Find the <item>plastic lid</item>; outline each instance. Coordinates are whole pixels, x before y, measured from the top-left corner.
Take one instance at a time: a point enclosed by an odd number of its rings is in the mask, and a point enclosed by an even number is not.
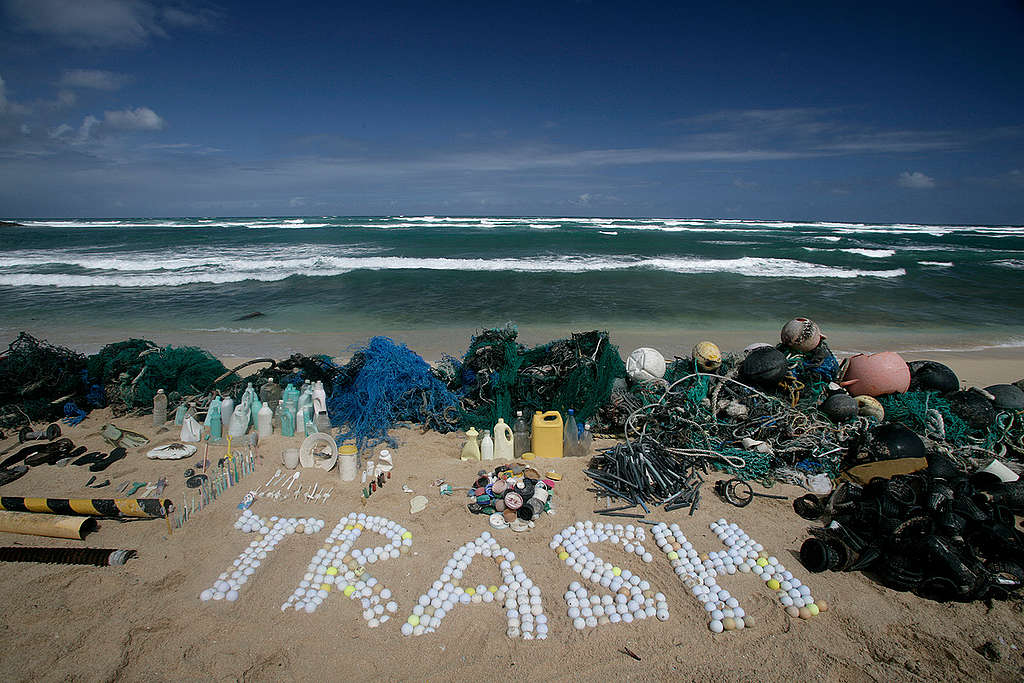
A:
[[[166,393],[164,391],[164,389],[160,388],[162,389],[158,389],[157,393],[160,394]]]

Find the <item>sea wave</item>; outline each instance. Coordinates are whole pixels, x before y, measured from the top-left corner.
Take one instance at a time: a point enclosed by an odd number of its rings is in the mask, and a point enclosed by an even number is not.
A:
[[[214,261],[209,257],[186,267],[187,259],[180,259],[177,266],[155,261],[128,261],[112,264],[110,259],[103,259],[103,271],[91,274],[74,274],[19,272],[0,273],[0,285],[16,287],[39,286],[66,287],[142,287],[253,281],[273,282],[294,276],[325,277],[341,275],[358,270],[421,270],[475,272],[579,273],[632,270],[650,270],[684,274],[732,274],[749,277],[788,278],[836,278],[845,279],[863,277],[891,278],[905,275],[905,269],[869,270],[835,267],[789,259],[746,257],[731,259],[707,259],[672,257],[600,256],[574,256],[491,259],[457,258],[420,258],[393,256],[309,256],[305,258],[283,258],[270,255],[261,260],[252,256]]]
[[[918,264],[923,266],[940,267],[951,267],[955,264],[952,262],[926,261],[918,261]]]
[[[1020,259],[1005,259],[1003,260],[993,261],[991,265],[1018,270],[1024,270],[1024,260]]]
[[[854,248],[848,248],[844,249],[840,249],[839,251],[856,255],[859,255],[871,258],[884,258],[894,256],[896,252],[891,249],[876,249]]]

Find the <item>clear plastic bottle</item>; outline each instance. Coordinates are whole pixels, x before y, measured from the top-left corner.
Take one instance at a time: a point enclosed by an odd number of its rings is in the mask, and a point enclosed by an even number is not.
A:
[[[579,433],[573,409],[569,409],[565,424],[563,430],[564,435],[563,442],[563,452],[565,456],[570,457],[578,455],[579,449]]]
[[[524,453],[530,451],[531,445],[531,437],[529,424],[523,415],[523,410],[517,411],[517,417],[513,426],[514,452],[514,459],[520,459]]]
[[[182,425],[187,411],[187,405],[184,403],[180,403],[177,407],[175,413],[175,424],[179,426]]]
[[[279,399],[277,402],[277,407],[274,412],[272,425],[274,431],[280,434],[282,430],[282,417],[285,409],[284,407],[284,399]]]
[[[580,439],[579,448],[579,455],[582,457],[589,457],[591,453],[593,441],[593,437],[590,423],[586,422],[583,427],[583,432]]]
[[[159,389],[154,397],[153,418],[153,423],[155,427],[161,427],[167,422],[167,397],[163,389]]]
[[[286,437],[294,437],[296,424],[295,422],[296,416],[291,407],[285,404],[281,419],[281,434]]]
[[[273,413],[269,405],[264,403],[258,412],[257,421],[257,434],[261,438],[269,437],[272,433],[272,425]]]
[[[222,397],[221,408],[222,432],[226,432],[229,428],[235,405],[234,399],[229,396]]]

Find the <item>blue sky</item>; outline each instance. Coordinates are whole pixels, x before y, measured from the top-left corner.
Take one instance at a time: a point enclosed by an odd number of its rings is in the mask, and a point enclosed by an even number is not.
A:
[[[138,0],[0,0],[0,214],[9,217],[62,216],[465,214],[719,217],[1024,224],[1024,2],[843,3],[531,2],[508,3],[176,1]]]

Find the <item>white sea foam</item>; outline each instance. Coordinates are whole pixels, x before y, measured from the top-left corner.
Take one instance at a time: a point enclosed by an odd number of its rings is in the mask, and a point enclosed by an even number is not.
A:
[[[290,334],[294,331],[287,329],[255,328],[243,327],[239,328],[231,327],[217,327],[213,328],[189,328],[185,331],[226,333],[237,334]]]
[[[789,259],[747,257],[732,259],[706,259],[671,257],[645,258],[625,255],[540,257],[515,259],[419,258],[392,256],[311,255],[250,254],[233,254],[188,258],[158,258],[122,260],[107,258],[95,260],[71,258],[66,262],[100,271],[92,274],[72,274],[20,272],[0,273],[0,285],[72,287],[105,286],[135,287],[172,286],[199,283],[222,283],[248,281],[278,281],[292,276],[325,277],[340,275],[357,270],[406,270],[576,273],[631,270],[652,270],[687,274],[728,273],[751,277],[793,278],[847,278],[868,277],[890,278],[905,275],[904,269],[868,270],[835,267]],[[53,264],[52,257],[41,256],[39,263]]]
[[[1003,260],[993,261],[991,265],[1018,270],[1024,270],[1024,260],[1020,259],[1005,259]]]
[[[619,234],[617,231],[613,231],[599,230],[600,234],[612,236],[616,236]]]
[[[874,249],[852,248],[840,249],[843,252],[873,258],[883,258],[890,257],[895,255],[895,250],[889,249]]]
[[[814,236],[813,235],[812,239],[820,240],[824,241],[835,242],[841,241],[843,238],[838,236],[822,235]]]
[[[938,267],[951,267],[954,265],[953,262],[926,261],[918,261],[918,264],[923,266]]]

